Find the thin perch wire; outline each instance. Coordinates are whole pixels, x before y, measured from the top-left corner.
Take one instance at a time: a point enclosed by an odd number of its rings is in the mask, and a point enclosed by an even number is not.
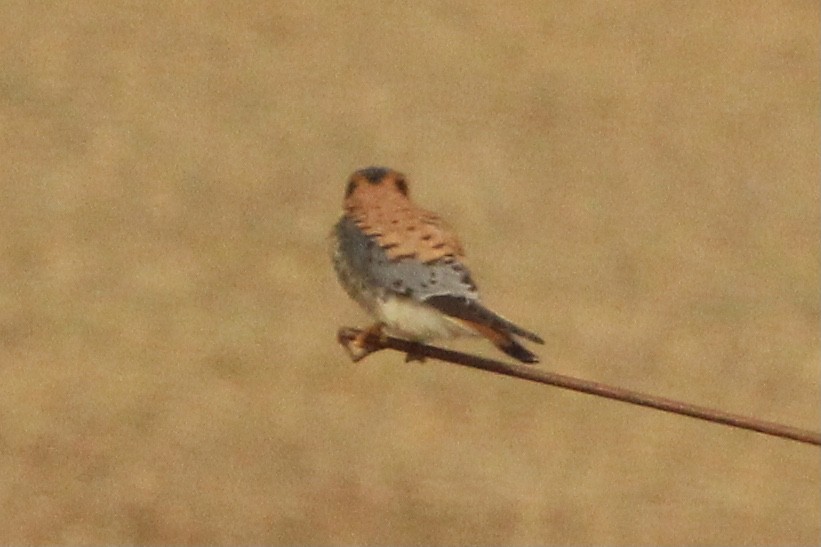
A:
[[[699,419],[809,444],[821,446],[821,433],[735,414],[674,400],[641,393],[596,382],[584,380],[551,372],[532,366],[507,363],[387,336],[376,336],[369,334],[365,337],[366,347],[351,348],[358,336],[365,332],[354,328],[344,327],[338,330],[337,338],[355,361],[381,349],[392,349],[417,357],[429,358],[563,388]]]

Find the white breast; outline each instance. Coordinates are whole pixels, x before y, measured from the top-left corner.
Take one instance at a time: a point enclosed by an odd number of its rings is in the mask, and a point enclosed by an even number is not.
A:
[[[390,296],[384,300],[380,300],[375,310],[378,315],[378,319],[384,323],[389,334],[393,333],[400,337],[417,341],[427,341],[439,338],[452,338],[462,336],[477,336],[476,332],[466,326],[461,322],[442,313],[430,306],[405,297],[397,296]]]

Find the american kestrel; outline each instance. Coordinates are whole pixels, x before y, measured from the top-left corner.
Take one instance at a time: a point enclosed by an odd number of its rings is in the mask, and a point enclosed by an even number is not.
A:
[[[463,249],[457,237],[439,216],[417,206],[410,200],[407,180],[401,173],[382,167],[369,167],[355,172],[348,181],[343,204],[344,213],[333,229],[333,262],[340,282],[350,296],[378,321],[367,332],[379,334],[383,332],[413,341],[424,342],[439,338],[480,335],[488,339],[503,352],[525,363],[537,363],[539,358],[513,338],[517,336],[540,344],[545,343],[539,336],[516,325],[483,306],[476,287],[466,266]]]

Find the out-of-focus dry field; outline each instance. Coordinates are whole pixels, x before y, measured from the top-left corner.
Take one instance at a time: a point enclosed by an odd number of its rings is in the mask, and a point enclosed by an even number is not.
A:
[[[0,9],[0,276],[0,543],[571,544],[811,544],[820,540],[820,451],[813,447],[442,364],[405,364],[399,354],[385,352],[353,366],[334,341],[337,326],[367,322],[337,285],[327,255],[327,236],[338,215],[345,179],[354,168],[383,163],[408,173],[418,202],[445,215],[459,230],[488,305],[544,335],[543,368],[815,430],[819,428],[819,12],[817,2],[455,2],[248,5],[160,1],[127,7],[98,2],[5,2]],[[463,341],[454,347],[503,358],[482,341]]]

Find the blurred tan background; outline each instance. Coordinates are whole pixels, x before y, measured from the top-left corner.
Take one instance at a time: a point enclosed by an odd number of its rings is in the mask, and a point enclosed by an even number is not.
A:
[[[547,339],[538,350],[547,369],[810,429],[819,429],[819,10],[816,2],[645,2],[352,2],[344,6],[202,2],[100,3],[5,2],[0,9],[0,205],[0,543],[569,544],[808,544],[819,542],[821,463],[817,448],[443,364],[405,364],[397,353],[383,352],[353,366],[335,342],[336,327],[368,322],[336,283],[327,254],[327,236],[339,213],[345,180],[353,169],[373,164],[393,166],[409,175],[416,200],[458,226],[487,304]],[[482,341],[459,341],[453,348],[504,358]]]

